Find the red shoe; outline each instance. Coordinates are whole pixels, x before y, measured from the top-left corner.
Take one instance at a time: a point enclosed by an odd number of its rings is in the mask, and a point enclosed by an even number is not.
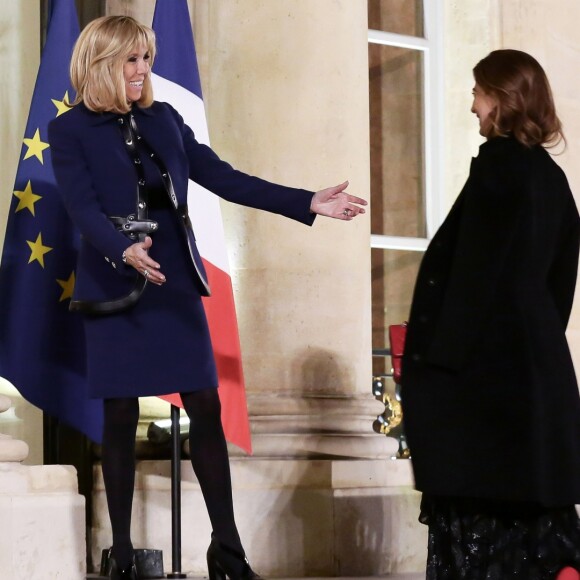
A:
[[[580,573],[575,569],[571,567],[566,567],[559,572],[555,580],[580,580]]]

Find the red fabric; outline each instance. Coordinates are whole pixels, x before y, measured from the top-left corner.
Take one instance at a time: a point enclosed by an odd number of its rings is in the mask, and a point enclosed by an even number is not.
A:
[[[404,349],[407,329],[407,323],[406,322],[396,325],[389,325],[389,336],[393,374],[393,379],[398,385],[401,381],[401,374],[402,358],[404,353]]]
[[[241,352],[238,334],[234,300],[230,276],[204,259],[204,263],[212,293],[211,297],[202,299],[209,325],[212,343],[218,374],[220,399],[222,407],[222,421],[226,439],[251,454],[252,450],[250,430],[241,360]],[[182,407],[181,399],[177,393],[160,397],[172,404]]]
[[[559,572],[555,580],[580,580],[580,572],[570,567],[566,567]]]

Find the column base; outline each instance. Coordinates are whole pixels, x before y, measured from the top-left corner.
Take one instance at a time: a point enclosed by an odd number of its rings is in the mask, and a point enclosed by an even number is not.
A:
[[[231,460],[237,523],[252,567],[261,574],[273,577],[296,577],[370,576],[425,571],[427,529],[418,523],[420,494],[412,489],[411,465],[408,460],[252,459]],[[132,529],[134,547],[153,547],[164,550],[166,571],[171,571],[170,461],[143,461],[138,463]],[[189,462],[182,461],[182,570],[192,576],[207,576],[205,554],[210,541],[211,528],[201,493]],[[102,548],[110,545],[111,538],[100,466],[95,466],[93,561],[97,561]]]
[[[78,580],[84,576],[86,570],[85,505],[84,497],[78,494],[75,468],[67,466],[25,466],[14,463],[0,463],[0,511],[2,523],[2,540],[0,544],[0,568],[2,578],[13,580],[25,580],[47,578],[58,578],[64,580]]]

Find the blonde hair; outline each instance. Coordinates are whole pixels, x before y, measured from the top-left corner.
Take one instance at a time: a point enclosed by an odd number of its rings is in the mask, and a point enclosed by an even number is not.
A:
[[[475,81],[487,95],[491,95],[496,100],[496,105],[489,118],[491,122],[485,131],[485,137],[504,136],[510,133],[523,144],[529,147],[539,144],[547,147],[554,146],[562,141],[566,142],[560,121],[557,115],[549,82],[541,65],[530,55],[522,51],[510,49],[503,49],[492,52],[478,63],[473,70]]]
[[[76,97],[72,105],[83,102],[88,109],[97,112],[110,111],[118,113],[127,113],[131,107],[126,95],[123,67],[129,55],[143,46],[150,55],[149,65],[153,65],[155,54],[155,35],[152,29],[141,24],[129,16],[105,16],[92,21],[83,29],[74,47],[70,65],[70,74],[72,85],[76,92]],[[149,107],[153,102],[153,93],[150,73],[144,79],[142,92],[138,104],[142,107]]]

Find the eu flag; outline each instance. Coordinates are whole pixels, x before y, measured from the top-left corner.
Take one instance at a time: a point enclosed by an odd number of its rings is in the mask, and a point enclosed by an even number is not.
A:
[[[83,432],[95,441],[100,442],[102,427],[102,401],[89,399],[86,377],[85,342],[80,316],[67,311],[75,280],[77,235],[60,199],[51,165],[50,148],[47,142],[47,126],[51,119],[68,111],[65,103],[75,97],[70,86],[68,68],[73,46],[80,32],[74,0],[51,0],[47,36],[31,104],[15,181],[0,269],[0,374],[12,383],[28,401],[67,424]]]

